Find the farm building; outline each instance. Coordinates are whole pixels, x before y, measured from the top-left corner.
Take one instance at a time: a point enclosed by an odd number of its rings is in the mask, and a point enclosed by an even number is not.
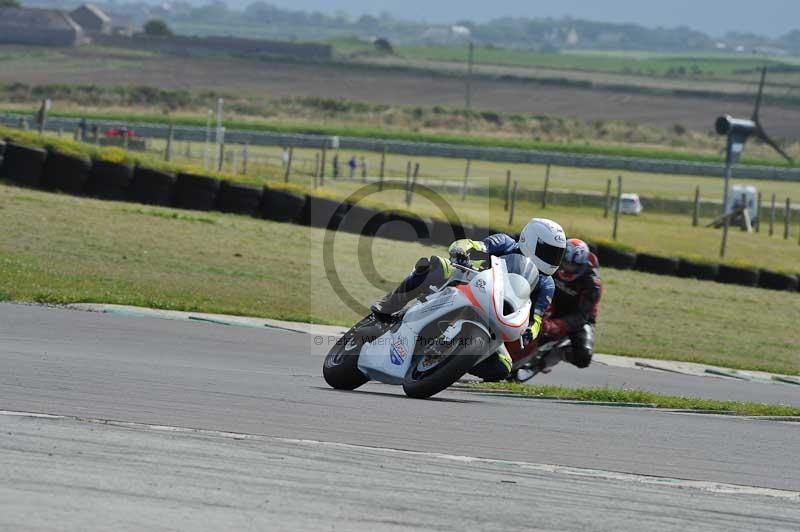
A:
[[[84,33],[81,27],[65,13],[55,10],[2,7],[0,11],[0,43],[11,44],[26,44],[56,46],[74,46],[80,44],[84,39]]]
[[[98,8],[92,4],[85,4],[69,13],[69,16],[88,33],[94,33],[107,34],[111,33],[112,27],[112,22],[111,18]]]

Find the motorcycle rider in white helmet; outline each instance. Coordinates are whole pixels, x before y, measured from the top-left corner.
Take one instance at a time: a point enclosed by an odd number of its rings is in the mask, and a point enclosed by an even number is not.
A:
[[[514,254],[521,254],[529,258],[539,270],[538,280],[531,293],[532,311],[528,329],[522,338],[526,344],[534,340],[539,334],[544,313],[552,301],[555,285],[552,276],[559,267],[564,255],[567,241],[563,228],[553,220],[534,218],[523,228],[518,241],[506,234],[494,234],[481,241],[463,239],[453,242],[449,248],[450,256],[460,262],[468,262],[471,251],[489,255],[502,256]],[[376,319],[384,322],[392,320],[393,315],[414,299],[430,293],[430,286],[441,286],[449,280],[454,270],[449,259],[442,257],[420,258],[410,275],[393,291],[371,306],[371,310]],[[513,360],[504,346],[500,351],[477,366],[470,373],[488,381],[501,381],[510,375]]]

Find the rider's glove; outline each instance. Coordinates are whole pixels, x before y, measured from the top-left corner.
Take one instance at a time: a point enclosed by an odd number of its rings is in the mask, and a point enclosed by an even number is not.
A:
[[[559,338],[567,335],[567,329],[566,325],[563,320],[557,319],[549,319],[544,321],[542,325],[542,334],[551,337],[555,338]]]
[[[524,344],[525,346],[537,338],[539,335],[542,324],[542,316],[538,314],[533,315],[533,320],[528,329],[524,332],[522,336]]]
[[[451,256],[461,256],[468,255],[470,251],[475,250],[485,252],[486,248],[485,244],[482,242],[469,239],[461,239],[452,243],[449,248],[449,252]]]

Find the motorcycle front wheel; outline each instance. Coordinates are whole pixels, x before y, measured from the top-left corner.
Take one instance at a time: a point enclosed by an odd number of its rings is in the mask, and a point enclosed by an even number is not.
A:
[[[332,388],[340,390],[353,390],[364,384],[369,380],[358,368],[359,353],[362,346],[362,341],[356,333],[358,325],[345,334],[328,353],[323,363],[323,375],[325,380]]]
[[[484,331],[477,326],[467,323],[456,337],[444,350],[445,354],[431,352],[440,346],[423,346],[421,350],[413,356],[410,366],[404,378],[403,389],[407,396],[414,398],[428,398],[440,392],[450,386],[476,365],[489,348],[490,339]]]

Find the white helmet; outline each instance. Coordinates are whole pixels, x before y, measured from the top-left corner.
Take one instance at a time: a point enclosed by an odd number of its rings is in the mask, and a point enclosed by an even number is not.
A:
[[[567,241],[563,228],[557,223],[548,219],[534,218],[523,228],[519,241],[520,252],[532,260],[541,273],[548,275],[553,275],[560,265],[564,255]]]

